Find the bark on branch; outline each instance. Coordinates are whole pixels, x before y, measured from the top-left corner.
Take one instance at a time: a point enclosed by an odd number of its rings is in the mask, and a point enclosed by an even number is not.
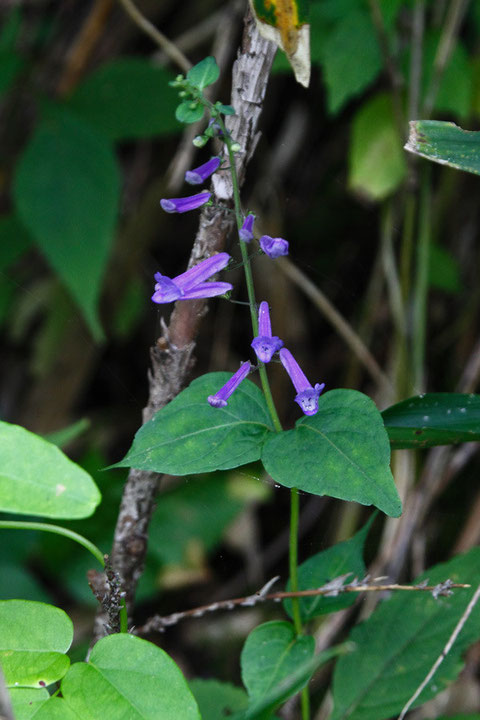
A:
[[[242,44],[232,70],[232,104],[237,114],[227,117],[227,128],[243,149],[237,156],[237,169],[242,184],[248,163],[259,139],[258,124],[271,66],[277,48],[258,34],[252,17],[249,11],[246,16]],[[168,327],[163,325],[163,333],[151,351],[152,366],[149,375],[149,401],[143,412],[143,423],[148,422],[153,415],[177,395],[185,385],[194,362],[194,350],[200,322],[207,311],[207,301],[200,300],[176,303]],[[113,570],[117,573],[125,593],[128,612],[132,612],[137,584],[143,570],[147,547],[148,529],[160,477],[155,473],[131,469],[126,482],[114,536],[110,557]],[[190,256],[189,267],[212,254],[223,250],[233,226],[233,216],[227,209],[232,203],[232,192],[228,171],[224,171],[213,179],[214,202],[223,204],[224,209],[205,207],[201,214],[199,227]],[[95,640],[106,634],[106,615],[99,609],[96,620],[94,634]]]

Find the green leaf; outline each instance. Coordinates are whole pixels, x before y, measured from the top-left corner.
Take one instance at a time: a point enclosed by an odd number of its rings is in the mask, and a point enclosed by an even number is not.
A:
[[[202,104],[194,101],[187,101],[181,103],[176,109],[175,116],[178,121],[183,123],[190,124],[197,122],[203,118],[205,108]]]
[[[38,436],[17,425],[0,422],[0,510],[12,513],[26,514],[54,518],[74,519],[87,517],[93,513],[101,498],[98,488],[89,474],[70,460],[55,446]]]
[[[188,553],[193,543],[207,552],[218,543],[225,529],[246,505],[235,495],[233,484],[229,482],[226,475],[216,474],[201,478],[194,478],[192,482],[181,485],[171,491],[164,494],[153,515],[149,532],[149,552],[163,565],[185,565],[188,560]]]
[[[480,395],[449,393],[432,393],[413,397],[396,404],[384,410],[382,415],[392,448],[424,448],[440,445],[445,445],[480,440]]]
[[[231,373],[216,372],[204,375],[194,381],[171,402],[159,412],[137,432],[132,446],[124,459],[112,467],[131,467],[176,475],[210,472],[214,470],[233,468],[259,459],[264,439],[272,430],[270,417],[261,391],[248,380],[244,381],[231,398],[226,408],[212,408],[207,401],[207,397],[215,393],[231,377]]]
[[[214,57],[208,56],[190,69],[187,73],[187,79],[193,86],[202,91],[206,87],[216,82],[219,76],[219,69]]]
[[[40,707],[48,701],[50,696],[46,688],[10,688],[9,693],[14,714],[15,720],[30,720],[35,714]]]
[[[173,77],[171,73],[145,59],[124,57],[106,63],[89,75],[76,89],[66,103],[67,107],[74,111],[97,130],[103,133],[112,140],[124,140],[149,137],[177,132],[179,128],[174,116],[177,101],[177,93],[168,85]]]
[[[219,111],[225,115],[235,115],[235,109],[230,105],[225,105],[221,103],[216,103],[216,107]]]
[[[450,293],[457,293],[461,290],[460,272],[459,263],[452,253],[433,241],[430,245],[429,256],[429,283],[431,286]]]
[[[396,517],[401,514],[401,505],[390,470],[390,447],[381,416],[373,402],[366,396],[354,390],[339,389],[328,392],[319,398],[319,410],[315,416],[299,419],[294,430],[268,435],[261,455],[265,468],[275,481],[287,487],[293,487],[318,495],[326,495],[367,505],[373,504],[387,514]]]
[[[128,634],[115,634],[103,638],[94,646],[88,663],[74,663],[62,681],[61,690],[67,705],[79,718],[88,718],[92,720],[104,720],[108,718],[128,718],[134,720],[200,720],[200,715],[195,701],[180,670],[174,662],[162,649],[144,640]]]
[[[449,122],[420,120],[410,122],[410,133],[405,149],[430,160],[444,165],[476,174],[480,174],[480,131],[466,131]]]
[[[50,699],[41,705],[32,717],[32,720],[79,720],[78,716],[68,705],[63,698],[55,697],[50,697]],[[105,715],[101,718],[96,715],[90,715],[89,720],[94,718],[100,720],[106,720],[107,717],[112,717],[111,713],[109,716]]]
[[[350,645],[345,644],[340,646],[336,646],[316,655],[312,658],[293,668],[285,678],[275,685],[265,694],[256,700],[250,702],[246,709],[237,713],[232,716],[232,720],[263,720],[270,719],[271,713],[273,709],[297,692],[299,688],[303,687],[308,681],[316,670],[336,656],[351,651]]]
[[[44,437],[49,442],[61,448],[69,444],[82,435],[90,428],[91,424],[90,420],[87,418],[82,418],[66,427],[54,432],[48,434]]]
[[[327,103],[329,112],[336,115],[346,102],[366,89],[376,78],[382,67],[382,58],[375,31],[368,10],[362,7],[356,7],[342,15],[326,39],[321,54],[325,80],[327,88]]]
[[[97,303],[116,223],[120,188],[118,167],[109,142],[102,136],[94,132],[89,126],[66,113],[56,110],[40,123],[23,153],[17,166],[14,184],[14,198],[20,218],[54,269],[59,275],[82,310],[95,339],[101,339],[102,333],[97,314]]]
[[[4,673],[7,686],[24,686],[37,687],[51,684],[64,676],[70,664],[66,652],[70,647],[73,637],[73,625],[68,616],[61,610],[50,605],[38,602],[19,600],[0,601],[0,665]]]
[[[356,576],[359,580],[365,576],[366,570],[363,558],[363,551],[365,540],[370,529],[375,515],[373,515],[360,531],[347,541],[341,542],[326,550],[314,555],[298,567],[298,590],[314,589],[322,586],[334,579],[343,575],[350,574],[344,582],[352,582]],[[299,600],[301,614],[303,622],[307,622],[315,617],[343,609],[353,604],[358,596],[354,593],[350,594],[345,593],[335,597],[325,597],[319,596],[303,598]],[[288,599],[284,601],[285,612],[292,618],[292,601]],[[291,591],[291,585],[289,581],[287,591]]]
[[[255,703],[260,701],[294,672],[298,667],[311,660],[314,656],[315,644],[314,637],[305,635],[298,638],[292,624],[284,621],[271,621],[256,627],[249,635],[242,650],[241,657],[242,680],[248,692],[250,703]],[[308,681],[308,675],[301,679],[297,685],[290,689],[290,695],[296,694]]]
[[[199,707],[200,713],[203,720],[224,720],[235,712],[243,709],[247,706],[248,700],[247,696],[244,690],[229,683],[220,682],[216,680],[208,680],[196,679],[189,682],[189,686]]]
[[[450,113],[461,119],[468,119],[471,110],[473,90],[473,74],[467,51],[461,42],[457,39],[442,76],[434,104],[434,110],[440,113]],[[440,39],[440,31],[434,31],[426,34],[423,52],[422,93],[424,100],[434,72],[434,61]]]
[[[407,166],[400,139],[395,125],[393,107],[391,97],[385,94],[376,96],[363,105],[357,113],[353,121],[352,135],[349,153],[349,188],[370,200],[382,200],[396,190],[406,176]]]
[[[429,570],[414,582],[427,578],[432,586],[449,578],[454,582],[471,583],[472,588],[455,590],[452,596],[436,600],[428,593],[398,593],[380,604],[368,620],[355,627],[349,638],[355,645],[355,650],[347,656],[340,658],[335,668],[333,684],[334,710],[329,720],[383,720],[397,715],[425,677],[440,654],[480,581],[480,548],[475,548],[468,553]],[[463,665],[461,658],[466,648],[480,637],[480,607],[477,605],[439,669],[413,706],[422,704],[447,687],[457,676]]]
[[[31,245],[31,237],[20,221],[18,217],[12,214],[0,217],[0,269],[3,271],[19,259]]]

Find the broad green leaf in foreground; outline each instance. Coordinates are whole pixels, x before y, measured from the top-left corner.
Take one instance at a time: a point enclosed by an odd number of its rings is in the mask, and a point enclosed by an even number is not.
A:
[[[50,696],[46,688],[9,688],[9,693],[15,720],[30,720],[44,703],[49,700]]]
[[[202,720],[224,720],[229,717],[236,711],[241,710],[246,707],[248,700],[247,695],[244,690],[229,683],[212,680],[195,679],[189,682],[190,689],[194,696],[199,708]]]
[[[51,443],[19,426],[0,422],[0,511],[54,518],[74,519],[88,517],[93,513],[101,498],[99,490],[90,475],[64,455],[61,450]]]
[[[472,173],[480,174],[480,131],[465,131],[451,122],[418,120],[410,122],[410,130],[408,142],[405,146],[406,150],[435,162]]]
[[[73,637],[73,628],[71,620],[63,611],[50,605],[38,602],[19,600],[0,601],[0,663],[8,686],[24,686],[37,687],[49,685],[63,677],[69,666],[69,658],[65,655],[71,644]]]
[[[88,663],[74,663],[61,683],[61,691],[67,705],[79,718],[88,718],[92,720],[106,720],[112,718],[126,718],[136,720],[201,720],[195,700],[180,670],[174,662],[162,649],[144,640],[128,634],[117,634],[105,637],[94,646]]]
[[[410,398],[385,409],[382,414],[385,425],[392,447],[397,448],[424,448],[441,445],[480,440],[480,395],[449,393],[431,393]]]
[[[313,658],[315,647],[314,637],[310,636],[297,637],[293,625],[285,621],[271,621],[258,626],[249,634],[242,651],[241,658],[242,678],[249,695],[251,701],[259,700],[291,674],[299,666]],[[307,676],[292,693],[297,692],[308,680]]]
[[[314,417],[304,417],[297,422],[295,429],[267,437],[262,454],[262,461],[267,471],[275,481],[287,487],[293,487],[318,495],[326,495],[367,505],[373,504],[387,514],[396,517],[401,514],[401,504],[390,470],[390,446],[380,413],[368,397],[354,390],[339,389],[328,392],[319,398],[319,410]]]
[[[271,712],[305,685],[315,672],[322,666],[338,655],[350,652],[351,648],[348,643],[340,646],[335,646],[315,656],[291,669],[289,674],[256,699],[252,699],[246,709],[233,715],[231,720],[264,720],[271,718]]]
[[[345,579],[345,583],[352,582],[356,578],[361,579],[366,572],[363,556],[364,543],[373,521],[374,515],[369,520],[350,540],[339,543],[326,550],[314,555],[298,567],[298,589],[302,590],[318,588],[334,579],[344,575],[350,575]],[[355,602],[357,594],[353,593],[349,594],[345,593],[334,597],[319,596],[300,598],[300,611],[304,622],[323,614],[334,612],[350,606]],[[288,598],[284,603],[285,610],[292,618],[292,601]],[[286,591],[291,590],[290,581]]]
[[[131,467],[176,475],[208,472],[221,469],[230,469],[259,459],[263,442],[272,429],[268,410],[261,391],[251,381],[245,380],[231,397],[226,408],[212,408],[207,401],[207,397],[215,393],[231,377],[230,373],[218,372],[204,375],[194,381],[171,402],[159,412],[137,432],[132,446],[124,459],[113,467]]]
[[[57,108],[37,126],[18,163],[14,183],[14,199],[19,216],[37,244],[79,305],[95,338],[102,339],[102,332],[98,318],[97,303],[116,223],[120,186],[118,168],[109,139],[94,131],[90,125]]]
[[[168,85],[174,76],[163,68],[153,65],[150,61],[143,58],[132,58],[124,57],[106,63],[89,75],[79,86],[67,102],[67,106],[98,130],[113,140],[122,140],[166,134],[179,131],[178,124],[175,120],[174,114],[177,103],[177,93]]]
[[[455,582],[472,584],[471,589],[457,589],[452,596],[435,599],[428,593],[395,593],[390,599],[382,602],[368,620],[355,627],[349,636],[356,648],[350,655],[340,658],[335,669],[333,685],[334,709],[330,720],[383,720],[397,715],[425,677],[440,654],[480,581],[480,548],[474,548],[469,553],[456,557],[449,562],[430,569],[415,582],[426,578],[433,585],[449,579]],[[461,657],[466,648],[480,638],[480,606],[476,605],[450,652],[414,706],[418,706],[430,699],[454,681],[463,665]]]

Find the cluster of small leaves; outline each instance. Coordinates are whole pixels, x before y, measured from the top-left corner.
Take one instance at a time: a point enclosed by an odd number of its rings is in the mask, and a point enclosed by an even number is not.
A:
[[[181,74],[177,75],[176,79],[169,84],[178,89],[181,101],[175,112],[176,119],[185,124],[190,124],[200,121],[204,116],[206,106],[210,111],[213,118],[220,114],[228,115],[234,114],[234,109],[229,105],[225,105],[218,101],[212,105],[204,96],[204,89],[217,81],[219,76],[219,69],[214,57],[209,56],[191,68],[185,77]],[[207,139],[214,136],[214,129],[208,129],[203,136]]]

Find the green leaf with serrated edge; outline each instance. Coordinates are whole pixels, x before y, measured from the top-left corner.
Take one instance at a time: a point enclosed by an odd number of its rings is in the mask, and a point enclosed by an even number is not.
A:
[[[384,410],[382,415],[392,448],[424,448],[440,445],[445,445],[480,440],[480,395],[449,393],[430,393],[407,399]]]
[[[267,693],[257,700],[251,701],[245,710],[234,714],[230,720],[252,720],[269,719],[274,708],[280,705],[287,699],[297,692],[299,688],[305,685],[312,676],[316,670],[337,656],[351,651],[350,645],[347,643],[339,646],[335,646],[323,652],[316,655],[311,659],[294,668],[284,679],[274,686]]]
[[[187,79],[191,84],[200,90],[202,90],[209,85],[215,83],[219,76],[219,69],[214,57],[209,56],[191,68],[187,73]]]
[[[314,589],[320,587],[340,576],[349,574],[344,583],[352,582],[356,578],[361,579],[367,574],[363,558],[363,549],[365,541],[375,516],[374,514],[363,527],[349,540],[339,543],[328,549],[312,556],[298,567],[298,590]],[[331,613],[350,606],[355,602],[357,595],[353,593],[349,594],[345,593],[335,597],[328,597],[318,596],[299,599],[300,609],[302,619],[305,623],[313,618],[327,613]],[[287,614],[292,618],[292,601],[288,599],[283,602]],[[291,585],[289,581],[286,590],[291,591]]]
[[[17,600],[0,601],[0,662],[5,678],[7,686],[26,686],[37,687],[51,684],[64,676],[70,664],[66,653],[70,646],[73,638],[73,626],[71,620],[62,610],[40,602]]]
[[[176,475],[209,472],[216,470],[233,468],[259,459],[265,438],[272,430],[270,415],[262,393],[252,382],[245,380],[230,398],[226,408],[212,408],[207,401],[207,397],[216,393],[232,375],[223,371],[204,375],[194,381],[137,432],[132,446],[124,459],[111,467],[131,467]]]
[[[381,94],[372,98],[361,107],[354,117],[349,152],[349,188],[369,200],[382,200],[396,190],[407,174],[407,165],[400,138],[395,124],[392,100],[389,95]]]
[[[61,683],[61,692],[68,706],[80,718],[125,718],[141,720],[201,720],[197,705],[180,670],[173,660],[160,648],[149,642],[129,634],[114,634],[103,638],[93,648],[88,663],[74,663]]]
[[[14,183],[14,200],[20,218],[47,259],[68,289],[81,309],[95,338],[100,340],[103,336],[97,313],[97,304],[116,223],[119,202],[120,186],[118,166],[109,141],[90,126],[63,110],[53,107],[36,128],[17,165]]]
[[[176,92],[168,85],[173,75],[165,69],[154,65],[148,59],[123,57],[104,64],[89,75],[76,89],[66,102],[66,106],[90,123],[94,128],[113,140],[123,140],[135,138],[142,138],[173,133],[179,129],[174,117],[174,112],[178,101]]]
[[[205,109],[202,104],[195,104],[189,101],[180,104],[176,109],[175,116],[178,121],[186,124],[190,124],[201,120],[204,114]]]
[[[405,146],[406,150],[430,160],[451,167],[476,174],[480,174],[480,131],[465,131],[453,123],[440,121],[417,120],[410,122],[410,129],[408,142]]]
[[[267,471],[275,481],[287,487],[294,487],[313,494],[330,496],[367,505],[373,504],[389,516],[398,517],[401,512],[401,504],[390,470],[390,446],[380,413],[370,398],[354,390],[341,389],[328,392],[319,398],[319,410],[315,416],[299,419],[294,430],[268,435],[262,452],[262,461]]]
[[[426,592],[397,593],[381,603],[368,619],[353,629],[349,638],[354,645],[354,650],[350,655],[340,658],[335,667],[333,686],[334,710],[329,720],[383,720],[397,715],[418,687],[442,652],[447,641],[480,583],[480,548],[474,548],[469,552],[428,570],[420,577],[416,579],[416,583],[428,578],[429,584],[434,585],[449,579],[454,582],[471,584],[471,588],[454,590],[453,595],[436,600]],[[418,706],[429,700],[453,682],[462,668],[462,655],[468,646],[480,639],[480,606],[476,605],[453,646],[434,676],[412,707]]]
[[[244,690],[229,683],[222,682],[215,680],[194,679],[189,682],[190,689],[194,696],[199,708],[201,716],[204,720],[224,720],[229,717],[236,711],[242,710],[247,706],[248,698]]]
[[[90,475],[64,455],[61,450],[51,443],[19,426],[0,422],[0,511],[54,518],[74,519],[88,517],[93,513],[101,498],[99,490]]]
[[[49,700],[50,696],[46,688],[9,688],[9,693],[15,720],[29,720],[34,717],[39,708]]]

